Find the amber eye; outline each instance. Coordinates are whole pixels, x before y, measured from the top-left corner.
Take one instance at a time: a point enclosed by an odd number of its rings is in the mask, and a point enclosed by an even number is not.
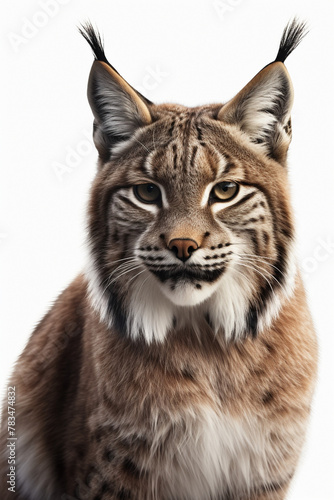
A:
[[[211,195],[212,201],[223,202],[228,201],[234,198],[237,194],[239,190],[239,185],[232,181],[224,181],[226,182],[221,182],[215,185],[212,190]]]
[[[145,184],[142,184],[134,186],[133,191],[134,189],[134,193],[138,200],[144,203],[156,203],[160,200],[161,196],[161,194],[160,190],[156,185],[149,183]]]

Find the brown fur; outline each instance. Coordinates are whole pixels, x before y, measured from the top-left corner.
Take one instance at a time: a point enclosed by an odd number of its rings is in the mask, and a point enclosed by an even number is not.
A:
[[[277,61],[266,67],[230,103],[192,108],[167,104],[156,106],[135,92],[109,64],[105,58],[94,63],[89,84],[90,100],[95,118],[95,140],[99,153],[99,169],[91,191],[89,221],[91,270],[78,277],[61,295],[33,333],[16,366],[10,385],[16,387],[17,485],[15,494],[7,491],[7,432],[5,412],[1,435],[0,484],[3,500],[195,500],[284,500],[303,445],[316,376],[317,344],[300,276],[292,264],[294,229],[286,167],[286,154],[290,140],[292,85],[282,62]],[[137,200],[132,187],[151,182],[163,187],[164,198],[149,207]],[[208,188],[224,180],[236,184],[241,193],[230,205],[209,196]],[[181,264],[173,253],[172,240],[194,242],[199,261],[188,256],[187,264]],[[113,120],[108,120],[100,108],[110,103],[99,98],[100,82],[110,86]],[[262,97],[269,107],[269,97],[258,95],[261,84],[266,91],[272,84],[277,106],[262,113]],[[218,283],[223,292],[217,307],[215,291],[192,304],[195,294]],[[155,320],[156,297],[165,305],[151,338],[150,327]],[[174,302],[175,288],[180,287],[186,302],[184,309]],[[182,269],[181,279],[171,277],[174,270]],[[161,291],[165,288],[171,296],[170,302]],[[132,118],[126,123],[124,108]],[[250,100],[254,113],[247,115]]]
[[[213,338],[203,337],[201,341],[190,332],[172,331],[166,345],[147,346],[112,334],[103,326],[87,302],[85,280],[80,276],[60,297],[53,308],[36,330],[18,363],[12,384],[17,387],[18,412],[17,419],[17,435],[32,417],[36,422],[35,439],[47,446],[48,455],[52,457],[55,476],[59,477],[59,492],[74,496],[77,486],[87,493],[82,498],[93,499],[107,483],[110,492],[100,498],[122,498],[120,491],[130,491],[128,498],[151,499],[149,491],[152,474],[158,474],[159,462],[162,469],[164,460],[175,437],[167,434],[156,453],[156,461],[149,458],[152,438],[150,424],[152,415],[159,414],[159,419],[167,421],[187,408],[207,404],[237,417],[246,413],[256,415],[259,422],[269,426],[270,439],[276,443],[282,458],[280,462],[270,464],[274,481],[280,484],[290,480],[289,474],[295,467],[303,440],[300,432],[309,416],[316,364],[316,345],[302,287],[300,283],[293,298],[283,309],[279,318],[268,331],[256,340],[248,339],[240,343],[225,344]],[[254,496],[257,500],[283,498],[282,493],[269,491],[266,495]],[[43,474],[44,464],[41,460],[35,475]],[[120,422],[120,429],[108,424],[110,419]],[[21,498],[15,495],[4,493],[4,498]],[[162,478],[157,480],[159,489],[164,487]],[[92,485],[85,484],[90,473]],[[6,486],[2,483],[2,491],[6,492]]]

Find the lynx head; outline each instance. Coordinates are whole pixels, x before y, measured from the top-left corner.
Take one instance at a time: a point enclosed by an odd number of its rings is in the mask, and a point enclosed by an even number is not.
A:
[[[99,169],[92,189],[89,210],[89,235],[90,263],[87,274],[92,302],[108,326],[122,334],[151,341],[162,341],[171,329],[186,327],[201,330],[209,328],[226,340],[254,335],[270,325],[277,315],[282,304],[292,293],[295,277],[295,266],[292,252],[294,233],[286,166],[287,151],[291,138],[291,112],[293,89],[284,61],[305,34],[305,25],[294,20],[285,29],[275,61],[266,66],[229,102],[190,108],[173,104],[155,105],[129,85],[106,59],[100,35],[89,24],[81,31],[93,50],[95,58],[89,78],[88,97],[94,116],[94,141],[99,154]]]

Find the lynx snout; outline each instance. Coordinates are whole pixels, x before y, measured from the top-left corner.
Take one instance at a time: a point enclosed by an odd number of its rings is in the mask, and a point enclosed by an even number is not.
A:
[[[181,238],[174,238],[169,242],[168,247],[176,256],[179,259],[184,262],[189,259],[192,253],[199,248],[198,244],[195,240],[191,239]]]

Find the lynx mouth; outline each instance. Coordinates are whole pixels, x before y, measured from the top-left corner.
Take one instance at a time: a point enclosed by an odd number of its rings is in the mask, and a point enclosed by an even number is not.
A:
[[[150,271],[158,278],[160,282],[164,283],[170,280],[176,285],[186,283],[194,283],[200,281],[204,282],[209,283],[215,282],[224,272],[226,267],[223,265],[218,268],[214,269],[203,269],[199,266],[186,267],[182,269],[178,268],[164,269],[154,269],[150,268]]]

